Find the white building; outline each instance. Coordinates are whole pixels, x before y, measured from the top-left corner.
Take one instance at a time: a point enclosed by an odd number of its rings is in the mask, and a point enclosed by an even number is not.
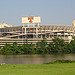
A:
[[[6,23],[0,23],[0,28],[12,27],[13,26]]]

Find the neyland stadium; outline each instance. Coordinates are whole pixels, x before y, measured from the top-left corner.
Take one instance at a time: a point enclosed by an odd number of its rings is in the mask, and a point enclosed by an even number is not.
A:
[[[22,26],[14,26],[4,23],[0,23],[0,46],[4,46],[6,43],[11,44],[14,42],[17,42],[18,44],[33,43],[35,44],[37,42],[43,40],[43,38],[46,38],[47,42],[51,42],[54,37],[58,37],[64,39],[66,43],[67,42],[70,42],[73,38],[75,35],[75,20],[73,20],[72,25],[66,25],[62,24],[58,25],[54,24],[47,25],[43,25],[39,22],[41,22],[41,18],[38,16],[31,16],[27,17],[22,17]]]

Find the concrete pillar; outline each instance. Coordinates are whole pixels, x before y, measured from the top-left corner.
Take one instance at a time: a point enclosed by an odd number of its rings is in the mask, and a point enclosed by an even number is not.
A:
[[[38,28],[36,28],[36,36],[38,39]]]
[[[25,29],[25,35],[26,33],[26,27]]]

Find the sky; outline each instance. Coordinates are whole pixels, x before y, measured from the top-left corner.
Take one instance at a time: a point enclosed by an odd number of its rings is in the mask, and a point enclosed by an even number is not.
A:
[[[40,16],[41,18],[41,24],[64,24],[68,25],[72,24],[72,22],[75,18],[75,0],[0,0],[0,22],[3,22],[14,25],[22,25],[21,20],[22,16]]]

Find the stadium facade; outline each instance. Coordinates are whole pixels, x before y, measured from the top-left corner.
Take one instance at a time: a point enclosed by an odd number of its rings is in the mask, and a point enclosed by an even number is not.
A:
[[[64,39],[66,43],[67,42],[69,42],[74,39],[72,38],[75,37],[75,20],[73,20],[72,25],[62,25],[64,24],[57,25],[55,24],[51,25],[53,24],[47,25],[42,25],[40,24],[41,20],[42,19],[38,16],[30,16],[28,17],[22,17],[22,26],[14,26],[3,23],[0,24],[0,46],[4,46],[6,43],[11,44],[14,42],[17,42],[19,44],[30,43],[34,43],[34,44],[39,41],[43,40],[43,38],[46,38],[48,42],[51,42],[54,37],[58,37]]]

